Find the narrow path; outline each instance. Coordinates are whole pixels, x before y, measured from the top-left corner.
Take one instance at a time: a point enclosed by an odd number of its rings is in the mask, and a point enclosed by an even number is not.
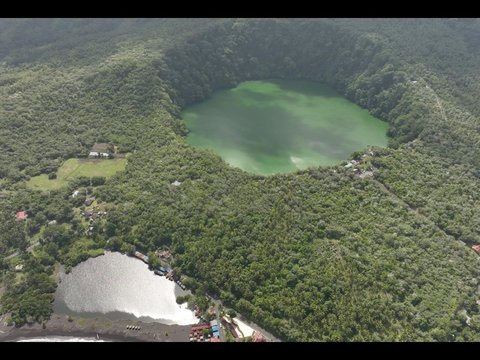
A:
[[[28,247],[26,250],[28,252],[32,252],[34,247],[38,245],[39,243],[38,241]],[[5,260],[8,260],[18,255],[19,255],[19,251],[16,251],[16,252],[6,257],[5,256]]]
[[[435,91],[428,85],[426,85],[427,88],[432,91],[432,92],[434,96],[438,107],[439,107],[443,120],[447,121],[447,118],[442,104],[441,103],[440,99]]]
[[[436,91],[432,89],[429,85],[425,85],[432,93],[435,99],[435,101],[440,111],[440,114],[443,120],[446,122],[448,121],[445,111],[439,96],[437,95]],[[467,127],[472,127],[472,124],[467,121],[460,120],[462,119],[458,117],[453,117],[455,118],[450,119],[450,121],[454,120],[455,123],[463,125]],[[463,109],[461,110],[465,111],[467,110]]]
[[[435,96],[438,107],[440,108],[441,114],[444,120],[447,121],[447,118],[443,107],[441,103],[440,99],[436,93],[437,92],[433,91],[434,95]]]
[[[5,260],[9,260],[14,257],[18,255],[18,251],[14,253],[6,257],[5,256]]]
[[[400,203],[418,216],[422,218],[425,222],[431,224],[437,231],[441,233],[448,238],[451,238],[458,241],[456,238],[448,234],[432,220],[427,216],[423,214],[417,209],[413,207],[405,201],[399,197],[389,189],[380,181],[372,177],[371,181],[377,185],[382,191],[395,199]]]

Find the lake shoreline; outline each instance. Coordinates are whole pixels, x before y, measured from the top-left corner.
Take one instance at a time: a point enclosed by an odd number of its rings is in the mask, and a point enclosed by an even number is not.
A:
[[[317,82],[302,80],[267,79],[245,81],[230,89],[220,89],[211,94],[208,99],[189,105],[182,110],[181,116],[189,130],[186,142],[196,148],[212,150],[231,166],[236,167],[253,174],[268,176],[275,174],[292,173],[313,167],[340,166],[342,162],[350,160],[351,154],[370,146],[379,146],[386,147],[388,143],[387,131],[389,126],[387,122],[375,117],[365,109],[347,99],[328,85]]]
[[[99,340],[129,342],[189,342],[190,325],[167,325],[159,323],[144,323],[140,321],[124,320],[112,320],[105,318],[100,318],[90,319],[78,317],[71,317],[74,321],[68,321],[68,316],[54,313],[46,323],[45,330],[41,324],[24,325],[20,327],[7,326],[0,322],[0,342],[11,341],[17,341],[21,339],[36,337],[55,336],[60,336],[90,338],[96,338],[98,333]],[[142,330],[127,330],[126,325],[132,325],[139,326]]]
[[[92,319],[104,317],[113,320],[140,321],[146,323],[155,322],[166,324],[187,325],[198,322],[193,312],[184,305],[179,305],[176,301],[176,288],[180,289],[178,284],[163,277],[154,274],[145,263],[136,258],[116,252],[107,252],[103,255],[89,259],[75,266],[69,274],[65,274],[59,271],[57,275],[58,286],[56,290],[53,306],[54,313]]]

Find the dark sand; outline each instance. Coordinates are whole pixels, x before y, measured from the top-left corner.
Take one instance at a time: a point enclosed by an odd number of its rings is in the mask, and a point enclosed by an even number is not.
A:
[[[145,323],[140,321],[122,320],[111,320],[104,318],[87,319],[78,317],[72,317],[73,321],[68,321],[66,315],[53,314],[51,318],[46,324],[46,328],[44,330],[41,324],[25,325],[21,327],[7,326],[2,321],[0,324],[0,342],[5,341],[15,341],[21,338],[52,336],[87,337],[92,337],[96,338],[98,333],[99,339],[111,341],[146,342],[189,342],[189,333],[192,326],[168,325],[157,323]],[[127,330],[126,325],[133,325],[141,327],[141,330]]]

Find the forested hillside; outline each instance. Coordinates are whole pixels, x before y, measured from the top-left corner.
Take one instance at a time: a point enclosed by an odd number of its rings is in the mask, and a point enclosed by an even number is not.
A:
[[[480,341],[479,256],[469,247],[479,242],[479,136],[478,77],[480,66],[480,21],[465,19],[113,19],[15,20],[1,19],[0,26],[0,263],[2,271],[1,313],[9,313],[16,324],[47,319],[55,286],[52,275],[58,262],[70,267],[106,249],[127,252],[138,250],[146,253],[167,245],[175,255],[174,271],[189,277],[185,283],[197,293],[213,295],[286,341]],[[371,171],[373,175],[361,178],[342,164],[266,177],[250,174],[230,166],[211,151],[195,149],[184,141],[188,130],[179,115],[183,107],[206,98],[216,89],[234,86],[245,80],[269,78],[306,79],[326,83],[389,124],[389,148],[360,149],[351,156],[360,162],[359,169]],[[129,153],[125,170],[95,184],[81,178],[70,181],[69,186],[50,191],[31,190],[27,181],[40,174],[52,174],[69,158],[86,156],[94,143],[114,143],[121,154]],[[79,187],[91,193],[109,209],[106,222],[98,225],[88,237],[75,214],[85,198],[74,199],[70,194]],[[28,222],[15,221],[16,211],[26,210]],[[13,272],[19,262],[25,265],[22,273]],[[183,184],[177,188],[169,185],[176,180]],[[58,224],[46,227],[45,223],[54,219]]]

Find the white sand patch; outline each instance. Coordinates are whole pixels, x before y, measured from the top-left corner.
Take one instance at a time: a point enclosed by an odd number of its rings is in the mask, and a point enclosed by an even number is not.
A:
[[[241,331],[243,333],[244,337],[252,336],[254,331],[254,329],[247,325],[247,324],[236,318],[234,320],[238,327]]]
[[[232,166],[249,171],[253,172],[257,172],[260,170],[256,163],[256,161],[241,151],[235,150],[231,150],[225,151],[224,149],[223,159]]]
[[[290,160],[294,165],[298,167],[298,166],[302,166],[302,165],[304,161],[302,158],[298,157],[296,157],[292,155],[291,157],[290,155]]]

